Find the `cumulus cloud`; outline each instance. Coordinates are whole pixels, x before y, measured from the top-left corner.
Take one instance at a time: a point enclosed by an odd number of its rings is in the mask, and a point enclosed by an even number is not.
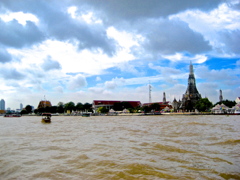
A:
[[[166,67],[162,66],[163,67],[159,66],[156,66],[151,63],[149,63],[149,67],[152,69],[156,70],[163,75],[167,75],[167,76],[176,74],[180,74],[182,72],[178,69],[175,69],[170,67]]]
[[[104,92],[104,88],[100,87],[92,87],[87,89],[89,90],[89,91],[95,94],[99,94],[98,95],[103,93]]]
[[[1,48],[1,45],[0,47],[0,61],[1,63],[5,63],[11,61],[12,57],[11,56],[5,49]]]
[[[208,67],[204,66],[198,66],[198,67],[195,72],[197,74],[198,78],[207,79],[205,80],[212,81],[220,81],[224,80],[231,81],[233,77],[230,73],[230,69],[226,69],[216,70],[215,69],[209,70]]]
[[[144,36],[146,40],[142,43],[143,47],[149,52],[156,54],[160,53],[161,54],[172,54],[176,52],[188,52],[193,54],[197,53],[201,53],[212,50],[209,44],[209,42],[205,41],[202,35],[191,30],[186,23],[179,21],[157,20],[159,21],[153,22],[155,23],[150,22],[146,29],[145,27],[146,32],[143,34],[147,34]],[[146,24],[143,25],[146,26]]]
[[[22,73],[13,68],[1,68],[1,74],[0,76],[6,80],[21,80],[25,78],[25,75]]]
[[[58,86],[54,88],[56,92],[61,93],[63,93],[64,90],[62,86]]]
[[[96,78],[96,81],[101,81],[101,79],[98,75]]]
[[[183,53],[176,53],[172,55],[163,55],[163,58],[165,58],[171,61],[175,62],[179,61],[181,62],[185,61],[186,62],[190,62],[190,61],[194,63],[200,63],[200,64],[205,62],[208,59],[206,55],[197,54],[193,56],[192,54],[192,56],[188,54],[189,55],[187,55]]]
[[[0,17],[3,21],[8,22],[13,20],[13,19],[17,20],[19,24],[26,25],[27,21],[31,21],[36,23],[36,25],[39,21],[36,16],[35,16],[32,14],[20,12],[10,13],[9,11],[7,14],[6,14],[1,15],[0,13]]]
[[[68,41],[74,40],[78,40],[78,44],[79,50],[88,49],[97,51],[98,49],[102,49],[105,53],[111,56],[115,53],[115,45],[113,40],[108,38],[104,27],[99,24],[95,24],[89,25],[84,22],[74,20],[67,12],[67,5],[69,4],[64,1],[61,3],[54,1],[49,2],[45,1],[27,2],[28,7],[24,1],[20,1],[17,3],[13,1],[8,2],[1,2],[0,6],[1,5],[7,7],[11,10],[24,10],[35,15],[39,19],[40,23],[44,23],[46,25],[41,26],[46,33],[46,37],[51,37],[58,40]],[[17,31],[17,22],[13,20],[10,25],[0,24],[0,25],[7,26],[5,29],[16,31],[17,33],[25,35],[26,32],[30,32],[29,33],[30,37],[24,37],[29,40],[31,36],[31,41],[37,40],[36,37],[41,38],[40,33],[36,30],[39,30],[34,26],[32,22],[27,21],[26,27],[25,27],[22,33],[20,27],[18,32]],[[6,40],[8,44],[15,44]],[[15,29],[11,28],[12,26],[16,27]],[[18,46],[22,44],[17,44]]]
[[[172,16],[170,18],[171,20],[175,19],[179,19],[187,23],[190,28],[194,31],[199,33],[203,36],[205,40],[209,41],[210,45],[215,49],[217,53],[228,54],[235,53],[240,54],[238,46],[238,42],[240,39],[240,23],[238,19],[240,18],[240,12],[232,8],[231,4],[235,1],[231,1],[228,3],[222,3],[216,8],[209,12],[205,12],[200,10],[188,10]]]
[[[48,56],[44,61],[44,63],[42,65],[43,70],[48,71],[56,69],[61,69],[61,66],[59,62],[57,61],[52,60],[50,56]]]
[[[185,0],[171,0],[153,0],[149,1],[141,0],[122,1],[116,0],[106,1],[90,0],[64,0],[60,3],[56,0],[49,1],[41,0],[36,1],[26,0],[2,0],[0,4],[0,50],[1,88],[7,91],[6,99],[12,98],[14,94],[21,92],[19,80],[23,81],[28,93],[37,94],[48,92],[57,99],[60,93],[66,99],[80,94],[86,99],[98,97],[96,93],[108,99],[121,97],[125,99],[140,98],[144,101],[148,101],[148,85],[151,81],[153,88],[153,96],[159,98],[164,90],[169,91],[169,99],[181,88],[185,89],[187,82],[189,61],[197,64],[195,74],[200,83],[200,89],[205,86],[212,91],[222,85],[226,90],[239,85],[239,60],[240,51],[238,44],[240,37],[239,9],[240,1],[204,0],[199,1]],[[222,63],[219,67],[209,66],[217,57],[227,57],[234,60],[227,70]],[[211,83],[217,86],[208,87]]]
[[[182,70],[170,67],[162,66],[158,66],[154,65],[151,63],[149,63],[149,68],[150,68],[157,71],[160,75],[158,76],[161,76],[161,79],[159,79],[159,82],[161,82],[165,83],[165,86],[161,86],[166,88],[165,89],[171,85],[171,86],[179,83],[179,80],[186,79],[187,79],[187,74],[184,72]]]
[[[108,1],[104,3],[96,0],[90,1],[86,1],[82,0],[80,1],[73,1],[78,3],[78,5],[86,4],[91,7],[97,10],[101,9],[103,13],[99,12],[98,15],[107,22],[112,23],[116,23],[120,21],[126,21],[126,20],[131,22],[139,20],[139,19],[154,18],[161,16],[166,16],[180,12],[190,8],[193,9],[198,9],[207,10],[211,9],[215,7],[223,1],[219,0],[210,0],[212,1],[204,0],[200,1],[182,0],[180,4],[178,0],[167,1],[169,0],[160,0],[162,1],[154,0],[149,1],[141,0],[122,1],[114,0]]]
[[[238,30],[230,31],[231,32],[227,31],[223,31],[219,33],[220,38],[221,36],[222,43],[224,43],[222,52],[226,54],[228,54],[232,53],[240,55],[240,49],[238,45],[240,40],[240,26]],[[240,16],[239,17],[240,19]]]
[[[106,81],[104,84],[104,87],[108,89],[115,89],[116,87],[124,85],[126,82],[124,78],[116,78],[118,77],[114,78],[110,81]]]
[[[26,25],[19,24],[16,20],[13,20],[9,22],[3,22],[0,18],[0,25],[1,29],[0,34],[0,44],[7,46],[18,48],[21,48],[25,46],[30,46],[36,43],[38,43],[44,40],[44,35],[34,23],[30,21],[27,21]]]
[[[68,88],[71,90],[76,90],[81,88],[87,86],[87,82],[85,77],[79,74],[80,75],[73,76],[75,77],[70,77],[70,80],[68,84]]]

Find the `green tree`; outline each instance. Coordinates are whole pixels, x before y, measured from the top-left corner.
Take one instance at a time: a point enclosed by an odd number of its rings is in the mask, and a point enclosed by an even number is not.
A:
[[[53,113],[57,113],[57,106],[51,106],[50,108],[50,112]]]
[[[92,104],[88,103],[86,103],[83,105],[83,109],[89,112],[92,112]]]
[[[37,110],[36,108],[34,111],[35,114],[38,114],[39,112],[38,108]]]
[[[64,105],[64,109],[65,111],[70,110],[71,111],[75,110],[75,105],[72,101],[70,102],[69,102]]]
[[[214,105],[214,106],[218,104],[222,104],[222,103],[228,107],[230,108],[236,105],[236,103],[237,102],[233,101],[226,99],[227,100],[223,100],[221,103],[220,101],[215,104]]]
[[[122,102],[123,108],[123,109],[127,108],[125,109],[133,109],[133,106],[128,102]]]
[[[45,108],[39,108],[38,111],[39,114],[43,113],[44,111],[45,113]]]
[[[212,106],[213,106],[212,102],[210,102],[208,98],[203,98],[199,100],[198,100],[196,104],[195,103],[195,108],[199,110],[197,111],[209,111]]]
[[[97,110],[98,113],[108,113],[109,112],[109,108],[108,110],[105,106],[103,107],[99,107]]]
[[[134,113],[135,111],[135,109],[133,108],[128,108],[128,109],[130,113]]]
[[[64,103],[62,102],[60,102],[56,105],[59,106],[64,106]]]
[[[76,110],[81,111],[85,110],[84,109],[84,107],[82,103],[78,102],[76,106]]]
[[[152,110],[159,111],[160,109],[160,105],[158,103],[155,103],[151,104],[149,108]]]
[[[57,106],[57,110],[55,110],[59,113],[64,113],[64,103],[63,102],[59,102]]]
[[[46,113],[50,113],[51,111],[51,107],[48,106],[44,108],[44,112]]]
[[[31,113],[32,111],[32,106],[28,105],[25,107],[25,110],[28,112],[26,113]]]
[[[28,114],[28,113],[26,109],[22,109],[20,113],[21,114]]]
[[[123,104],[120,102],[115,103],[113,105],[113,109],[116,111],[122,111],[123,109]]]
[[[129,109],[127,110],[134,109],[132,105],[128,102],[118,102],[113,104],[113,109],[116,111],[122,111],[124,109]]]
[[[144,112],[145,113],[147,113],[151,111],[150,107],[148,106],[143,106],[142,109]]]

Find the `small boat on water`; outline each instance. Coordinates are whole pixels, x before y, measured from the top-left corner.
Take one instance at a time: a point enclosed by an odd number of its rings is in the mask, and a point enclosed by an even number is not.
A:
[[[42,122],[45,123],[51,123],[51,113],[43,113],[42,116]]]
[[[4,117],[21,117],[21,114],[5,114]]]
[[[90,113],[84,113],[83,112],[82,117],[90,117]]]

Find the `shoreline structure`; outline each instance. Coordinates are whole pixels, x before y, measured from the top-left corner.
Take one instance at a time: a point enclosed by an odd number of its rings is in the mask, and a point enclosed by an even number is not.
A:
[[[106,114],[102,114],[90,113],[90,116],[157,116],[161,115],[168,116],[172,116],[187,115],[185,116],[194,115],[226,115],[226,116],[233,115],[240,115],[238,112],[237,114],[231,113],[221,113],[203,112],[197,112],[199,113],[191,112],[181,112],[177,113],[156,113],[158,114],[150,113],[124,113]],[[52,116],[82,116],[82,114],[80,113],[78,114],[52,114]],[[41,115],[33,114],[28,114],[24,115],[21,116],[39,116]]]

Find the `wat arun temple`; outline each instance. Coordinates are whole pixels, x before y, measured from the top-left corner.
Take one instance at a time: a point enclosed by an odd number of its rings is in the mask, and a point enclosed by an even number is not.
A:
[[[172,105],[175,111],[178,110],[188,111],[192,111],[196,109],[194,108],[197,101],[201,99],[201,95],[198,91],[196,86],[196,82],[194,74],[193,67],[192,63],[190,62],[189,70],[188,85],[187,89],[185,93],[184,95],[183,93],[182,101],[179,100],[178,103],[175,98],[174,101],[173,100]]]
[[[188,81],[188,86],[186,91],[184,95],[183,93],[182,101],[180,107],[180,109],[189,110],[193,110],[194,107],[197,101],[201,99],[201,95],[198,91],[196,86],[196,82],[194,74],[193,67],[192,63],[190,63],[189,70],[190,71]]]

